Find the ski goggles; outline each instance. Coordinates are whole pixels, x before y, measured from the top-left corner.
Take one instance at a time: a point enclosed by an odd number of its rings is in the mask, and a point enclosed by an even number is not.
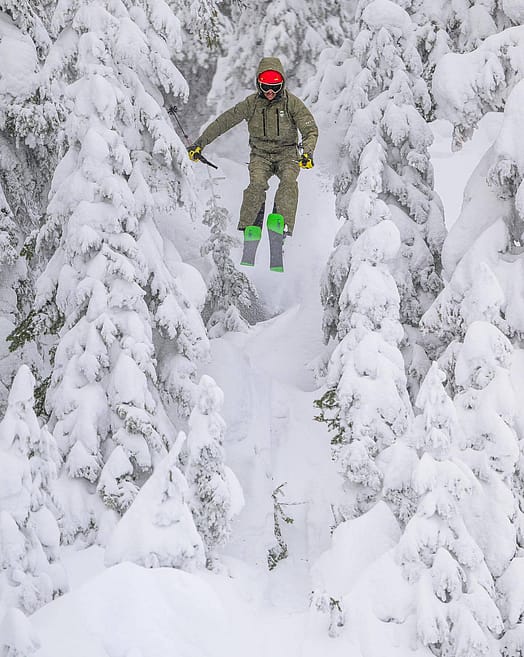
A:
[[[281,91],[283,84],[283,83],[272,84],[268,84],[260,82],[259,83],[260,88],[263,93],[265,93],[271,91],[272,91],[276,94],[277,94]]]

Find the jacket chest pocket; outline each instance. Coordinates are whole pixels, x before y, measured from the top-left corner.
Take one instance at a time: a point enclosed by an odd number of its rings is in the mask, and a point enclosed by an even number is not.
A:
[[[293,143],[297,138],[297,130],[296,126],[288,112],[285,110],[276,108],[274,112],[275,129],[276,129],[277,138],[287,143]]]
[[[263,139],[278,140],[288,143],[296,140],[297,132],[296,127],[289,114],[285,109],[276,107],[267,107],[258,109],[248,123],[248,127],[251,137]]]
[[[267,119],[265,110],[262,108],[258,108],[248,122],[248,128],[250,136],[251,137],[257,138],[261,139],[265,137],[267,138]]]

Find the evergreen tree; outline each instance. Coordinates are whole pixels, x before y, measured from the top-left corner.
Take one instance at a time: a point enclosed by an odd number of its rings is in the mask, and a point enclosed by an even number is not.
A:
[[[42,9],[38,4],[5,2],[0,4],[0,38],[2,45],[2,78],[0,84],[0,396],[0,412],[5,410],[9,386],[21,362],[30,363],[35,370],[41,366],[33,345],[14,354],[8,353],[14,346],[8,339],[23,315],[30,310],[34,296],[35,263],[31,262],[29,245],[23,248],[24,242],[30,242],[31,233],[38,228],[44,211],[50,176],[54,161],[53,155],[59,141],[56,131],[59,120],[57,107],[49,101],[46,89],[39,75],[41,64],[40,60],[47,50],[50,40],[39,14]],[[50,135],[54,132],[53,142]]]
[[[513,349],[508,339],[496,328],[484,321],[475,321],[469,327],[456,359],[455,378],[459,391],[454,400],[464,437],[460,457],[477,477],[478,483],[475,500],[471,500],[469,513],[473,532],[482,548],[488,566],[495,579],[505,571],[515,554],[518,534],[522,538],[522,513],[516,501],[521,499],[522,486],[519,482],[519,440],[514,426],[517,410],[517,405],[509,370]],[[480,509],[492,531],[486,534],[478,522]]]
[[[116,526],[111,536],[106,552],[105,561],[108,566],[125,561],[131,561],[148,568],[165,567],[172,567],[190,571],[205,565],[205,549],[189,508],[190,494],[187,482],[179,467],[179,454],[186,436],[181,432],[170,451],[138,493],[132,504]]]
[[[520,275],[508,275],[507,268],[519,270],[524,230],[524,213],[522,203],[524,172],[520,155],[524,143],[520,136],[520,109],[524,96],[523,69],[511,55],[524,38],[522,28],[512,28],[485,41],[477,50],[465,55],[448,55],[440,61],[435,75],[440,113],[455,124],[455,139],[458,147],[470,135],[481,116],[492,109],[504,107],[504,118],[499,135],[473,175],[470,184],[475,187],[475,198],[485,199],[486,212],[481,223],[477,221],[473,199],[468,195],[461,214],[444,245],[443,251],[449,282],[422,319],[424,329],[446,341],[461,340],[472,320],[484,320],[493,324],[511,339],[524,332],[520,279]],[[453,91],[446,87],[445,77],[452,65],[457,66],[463,57],[468,63],[467,73],[459,78]],[[464,111],[457,102],[458,94],[467,99],[468,110]],[[514,262],[507,263],[507,251]]]
[[[22,32],[28,35],[36,47],[39,58],[43,58],[48,51],[51,41],[47,26],[48,24],[48,16],[43,3],[38,0],[34,2],[29,2],[29,0],[2,0],[0,3],[0,12],[4,12]]]
[[[501,643],[503,657],[518,657],[523,646],[524,628],[522,621],[522,594],[521,575],[524,562],[519,549],[523,544],[524,533],[522,495],[524,490],[521,446],[517,432],[518,404],[509,369],[514,350],[508,339],[496,328],[487,322],[477,321],[470,324],[457,357],[455,377],[460,391],[454,400],[465,436],[465,448],[461,453],[461,458],[471,469],[479,481],[474,499],[466,500],[463,518],[483,551],[486,563],[496,582],[498,604],[504,623],[504,631]],[[490,532],[484,531],[488,525]]]
[[[15,607],[29,614],[66,590],[65,572],[60,563],[59,547],[60,535],[57,520],[60,511],[55,490],[58,452],[52,436],[39,426],[33,407],[34,378],[26,366],[22,366],[15,377],[9,395],[7,412],[0,424],[0,458],[3,475],[0,482],[0,607]]]
[[[431,84],[436,65],[447,52],[460,53],[468,52],[476,48],[487,38],[508,27],[521,24],[521,13],[512,3],[498,0],[477,1],[471,0],[455,0],[451,2],[444,0],[399,0],[399,4],[409,13],[416,27],[418,49],[423,65],[423,76],[431,92]],[[427,114],[428,119],[434,119],[435,102]]]
[[[437,115],[451,121],[454,126],[454,137],[453,146],[457,151],[465,141],[470,138],[480,119],[488,112],[502,110],[524,75],[524,66],[515,55],[519,52],[524,40],[524,29],[520,26],[505,30],[486,39],[473,51],[465,54],[448,54],[440,60],[435,70],[433,81],[433,91],[438,109]],[[463,70],[463,74],[458,77],[454,85],[450,86],[447,82],[452,71]],[[511,176],[512,170],[507,161],[495,175]],[[522,91],[518,91],[514,99],[515,107],[519,102]],[[506,145],[511,150],[511,142]]]
[[[203,313],[203,317],[207,324],[209,338],[221,337],[227,331],[246,331],[248,327],[248,318],[255,316],[258,295],[254,287],[245,274],[237,270],[230,254],[230,249],[236,242],[227,232],[229,220],[229,212],[224,208],[211,206],[206,211],[203,222],[210,227],[210,235],[202,248],[202,255],[211,254],[214,265],[214,270],[208,282],[208,291]]]
[[[488,263],[478,257],[483,248],[471,250],[460,264],[452,278],[423,317],[422,324],[425,330],[437,336],[443,344],[448,344],[447,352],[442,355],[441,360],[443,364],[447,359],[456,357],[456,345],[463,340],[469,325],[475,321],[486,321],[508,334],[510,330],[504,312],[506,296],[496,276]],[[454,364],[452,359],[451,365],[445,369],[451,373],[451,389],[455,392],[454,379]],[[481,239],[482,245],[493,238],[492,234]]]
[[[335,180],[336,213],[346,221],[335,241],[335,247],[324,276],[322,297],[325,310],[324,331],[326,341],[340,338],[344,331],[340,324],[340,296],[344,287],[349,269],[348,251],[352,242],[367,227],[377,221],[376,201],[370,204],[368,195],[359,188],[365,176],[371,177],[382,208],[378,213],[383,216],[387,211],[400,232],[401,246],[397,257],[390,267],[400,294],[400,316],[406,335],[403,347],[411,396],[415,398],[419,383],[427,368],[426,350],[432,351],[433,347],[421,334],[418,327],[421,316],[431,303],[440,289],[440,252],[445,232],[441,203],[433,189],[433,176],[428,150],[432,140],[431,132],[420,113],[430,104],[426,86],[421,77],[421,63],[416,48],[414,29],[407,13],[397,5],[387,1],[365,5],[359,16],[359,33],[349,54],[347,45],[343,46],[341,57],[335,61],[341,73],[337,80],[333,71],[329,74],[345,97],[336,104],[333,120],[347,122],[341,153],[340,171]],[[342,59],[350,54],[350,61],[343,63]],[[319,93],[319,105],[323,102]]]
[[[188,158],[162,106],[162,95],[186,95],[188,87],[170,57],[179,39],[179,22],[162,0],[149,0],[129,8],[109,2],[84,4],[61,2],[53,16],[53,28],[60,34],[47,59],[47,74],[61,90],[68,112],[66,131],[68,147],[54,174],[46,222],[38,236],[39,253],[54,252],[38,282],[36,315],[62,318],[47,400],[51,424],[63,457],[68,504],[64,527],[66,541],[96,528],[97,514],[85,493],[92,493],[104,474],[100,492],[109,505],[122,513],[129,504],[129,497],[169,449],[174,422],[187,417],[192,406],[196,363],[207,355],[208,344],[201,318],[182,288],[176,273],[177,249],[159,233],[162,220],[185,219],[193,201],[187,184]],[[131,478],[135,485],[122,489],[122,479]],[[119,446],[127,457],[118,452],[103,471],[112,453]],[[119,495],[106,494],[121,487]]]
[[[413,425],[413,442],[420,455],[420,459],[414,471],[414,485],[419,497],[417,512],[407,525],[398,545],[397,558],[405,577],[413,586],[413,624],[418,642],[434,653],[456,657],[469,655],[478,657],[497,654],[496,638],[503,629],[502,620],[494,601],[495,591],[493,579],[488,569],[481,549],[469,531],[462,515],[461,506],[468,497],[478,494],[474,474],[457,456],[457,451],[464,441],[453,404],[443,388],[444,375],[434,362],[420,389],[416,404],[421,410]]]
[[[189,418],[189,433],[181,455],[181,460],[190,491],[189,506],[196,526],[205,548],[208,565],[212,566],[216,555],[216,549],[225,544],[231,530],[231,521],[242,505],[240,485],[232,472],[224,463],[223,443],[225,432],[225,423],[220,414],[220,409],[223,403],[223,393],[211,377],[205,375],[200,379],[197,402]]]
[[[18,256],[17,251],[18,242],[16,228],[12,213],[0,184],[0,274],[2,281],[0,285],[0,305],[2,309],[0,317],[0,412],[5,411],[7,400],[9,384],[16,370],[16,359],[8,353],[7,337],[13,330],[17,312],[15,288],[19,273],[16,266]]]
[[[524,606],[522,592],[522,584],[524,573],[524,559],[521,555],[514,558],[505,572],[497,581],[497,588],[499,593],[500,605],[505,622],[505,632],[500,642],[502,657],[520,657],[524,650]]]
[[[398,347],[404,333],[399,322],[399,294],[394,280],[389,271],[388,263],[394,258],[400,246],[400,234],[390,218],[380,221],[381,213],[387,214],[387,209],[372,191],[373,187],[372,178],[363,175],[361,195],[368,194],[368,205],[378,223],[362,232],[352,245],[349,252],[351,267],[348,278],[340,296],[339,332],[342,338],[333,353],[328,367],[327,382],[328,390],[317,404],[321,410],[319,420],[326,421],[335,434],[332,439],[335,455],[343,477],[347,500],[339,511],[343,519],[361,515],[375,503],[382,491],[384,472],[380,454],[403,436],[408,428],[411,418],[411,407],[407,393],[403,359]],[[395,505],[398,512],[402,506],[400,499]],[[394,486],[390,485],[391,498]],[[371,189],[366,190],[366,181]]]
[[[178,0],[169,4],[181,22],[180,42],[176,51],[177,65],[189,85],[189,103],[184,106],[178,104],[178,110],[183,120],[183,126],[188,133],[198,133],[203,122],[209,118],[209,110],[205,101],[211,87],[218,57],[224,53],[223,44],[226,32],[230,27],[228,19],[224,14],[226,2],[213,0]]]
[[[40,641],[29,619],[19,609],[13,608],[9,608],[3,616],[0,615],[0,654],[3,657],[29,657],[38,651],[41,646]]]

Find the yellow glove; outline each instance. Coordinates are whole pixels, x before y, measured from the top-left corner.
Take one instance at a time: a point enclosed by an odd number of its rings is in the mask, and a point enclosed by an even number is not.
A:
[[[302,157],[299,161],[299,166],[304,169],[309,169],[313,168],[314,164],[312,159],[307,153],[303,153]]]
[[[200,160],[201,158],[202,147],[195,145],[191,145],[193,146],[188,147],[188,155],[191,161],[195,162]]]

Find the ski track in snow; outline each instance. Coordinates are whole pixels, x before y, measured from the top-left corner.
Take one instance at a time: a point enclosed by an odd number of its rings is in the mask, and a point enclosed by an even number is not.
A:
[[[272,318],[254,325],[247,334],[235,334],[213,341],[213,364],[206,370],[224,390],[226,399],[223,414],[228,426],[226,450],[228,463],[238,475],[244,490],[246,505],[235,525],[233,536],[225,551],[225,559],[232,579],[227,582],[214,579],[227,607],[234,607],[244,622],[237,624],[243,628],[235,637],[236,654],[250,653],[254,657],[270,655],[302,655],[311,592],[310,565],[329,546],[332,492],[326,482],[335,482],[328,437],[324,426],[314,421],[314,400],[320,396],[312,369],[312,361],[323,349],[321,329],[322,309],[318,292],[320,277],[330,253],[338,224],[335,220],[331,184],[315,171],[301,173],[299,206],[294,237],[285,243],[285,270],[283,274],[268,271],[269,253],[266,231],[259,247],[255,269],[247,270]],[[290,555],[269,572],[267,566],[267,552],[274,544],[272,491],[282,485],[283,511],[293,519],[293,524],[281,523],[282,533]],[[241,190],[228,188],[229,176],[219,189],[220,199],[227,198],[229,211],[235,218],[241,201]],[[271,207],[277,180],[272,178],[265,208]],[[246,589],[246,576],[252,582]],[[240,248],[234,258],[239,261]]]
[[[330,458],[329,438],[325,425],[314,422],[314,402],[321,394],[312,369],[312,361],[323,351],[319,283],[340,223],[335,217],[331,175],[316,168],[299,176],[300,196],[297,222],[293,238],[285,243],[285,273],[269,272],[269,253],[266,230],[258,250],[256,267],[243,269],[256,286],[269,319],[259,322],[246,333],[233,333],[212,341],[212,360],[201,371],[211,375],[226,393],[222,413],[227,424],[225,449],[228,463],[240,480],[247,503],[234,524],[232,538],[222,554],[222,572],[199,574],[217,595],[230,621],[228,656],[274,657],[307,657],[324,653],[337,657],[351,653],[347,642],[328,638],[324,620],[309,610],[313,567],[322,553],[324,569],[332,554],[330,527],[333,521],[330,505],[340,494],[336,472]],[[218,204],[227,206],[232,218],[231,235],[235,230],[243,189],[247,183],[247,152],[241,131],[233,131],[226,140],[218,140],[208,155],[221,167],[211,178],[205,167],[195,168],[196,185],[209,197],[211,181]],[[448,127],[436,123],[433,152],[437,189],[444,197],[448,226],[453,223],[458,211],[465,173],[457,174],[475,160],[472,153],[450,154]],[[64,560],[73,592],[104,571],[102,548],[94,546],[86,550],[64,549]],[[294,520],[292,524],[280,523],[289,554],[272,572],[267,569],[267,550],[275,545],[272,492],[282,484],[284,512]],[[187,261],[199,265],[199,247],[207,235],[206,228],[196,223],[177,227],[176,235]],[[492,124],[488,121],[477,137],[482,147],[491,140]],[[277,180],[272,178],[265,208],[271,208]],[[329,154],[329,144],[320,142],[318,152]],[[240,261],[241,241],[232,255],[236,262]]]
[[[269,249],[265,229],[254,269],[244,269],[255,285],[271,318],[252,326],[247,333],[233,333],[212,341],[212,360],[201,372],[212,375],[226,395],[222,416],[226,421],[226,461],[238,477],[243,488],[246,504],[234,525],[233,534],[223,553],[223,572],[200,574],[217,594],[231,620],[230,654],[257,657],[272,655],[304,656],[312,584],[309,567],[330,545],[331,503],[335,496],[337,479],[330,457],[329,437],[324,425],[314,421],[314,400],[321,395],[312,370],[312,362],[323,350],[321,325],[322,311],[319,294],[320,278],[332,248],[333,239],[339,225],[335,217],[331,184],[317,169],[300,174],[300,200],[295,234],[285,245],[285,273],[269,272]],[[227,206],[236,223],[243,188],[247,182],[247,171],[244,163],[215,157],[221,172],[213,181],[217,203]],[[94,546],[86,550],[65,549],[64,557],[73,591],[87,584],[104,569],[102,548]],[[280,522],[289,555],[270,572],[267,563],[268,549],[275,545],[272,493],[281,484],[283,511],[294,520],[292,524]],[[205,228],[184,226],[183,241],[205,239]],[[200,183],[209,189],[208,172],[201,168],[196,173]],[[266,207],[272,206],[277,180],[271,180]],[[232,255],[237,263],[240,259],[241,242]],[[195,255],[198,250],[193,243],[189,251]]]

